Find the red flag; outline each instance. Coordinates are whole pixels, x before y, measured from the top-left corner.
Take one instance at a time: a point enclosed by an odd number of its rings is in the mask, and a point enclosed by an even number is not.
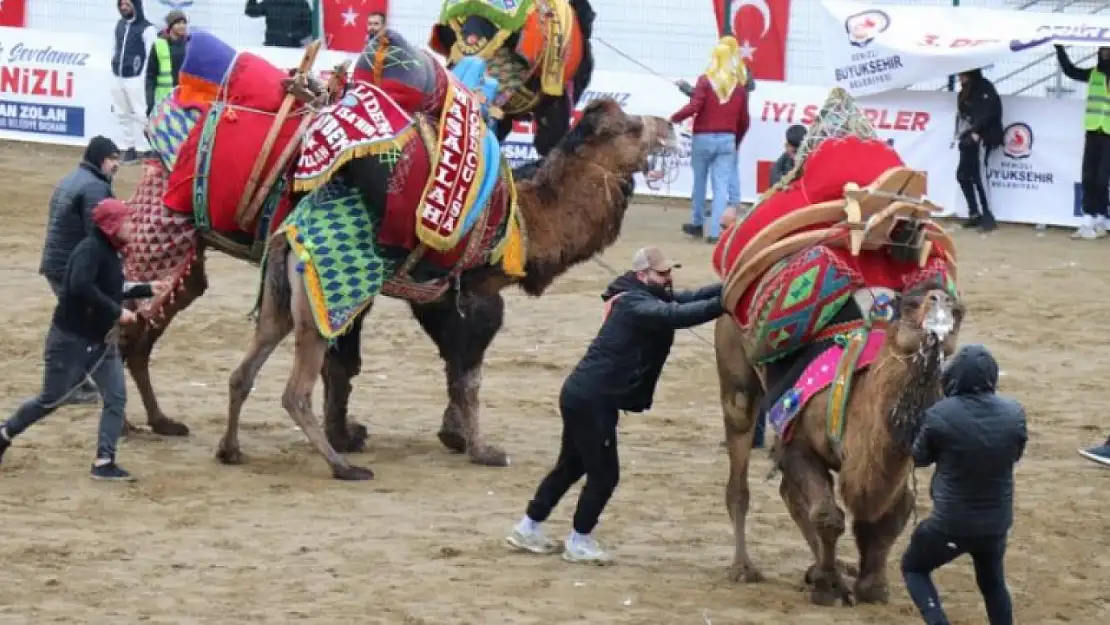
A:
[[[388,14],[388,0],[320,0],[322,35],[327,49],[357,52],[364,50],[367,39],[367,18],[372,13]]]
[[[9,27],[25,27],[25,18],[26,0],[0,0],[0,26]]]
[[[789,27],[790,0],[713,0],[719,36],[733,35],[737,40],[755,79],[785,80],[787,38]]]

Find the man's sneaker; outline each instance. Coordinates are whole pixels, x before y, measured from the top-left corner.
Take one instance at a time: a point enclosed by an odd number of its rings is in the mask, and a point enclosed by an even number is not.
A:
[[[538,528],[528,531],[518,525],[512,531],[506,538],[506,543],[512,548],[536,554],[546,555],[555,553],[559,551],[560,545],[558,542],[550,539]]]
[[[0,436],[0,463],[2,461],[4,454],[11,445],[11,442]]]
[[[93,479],[108,481],[134,481],[135,479],[129,472],[118,466],[114,461],[108,464],[98,466],[94,465],[91,470],[90,475]]]
[[[1081,449],[1077,450],[1080,456],[1104,466],[1110,467],[1110,445],[1105,444],[1085,449]]]
[[[1094,226],[1087,224],[1079,227],[1069,238],[1075,239],[1092,240],[1100,238],[1098,233]]]
[[[565,542],[562,557],[566,562],[602,565],[610,564],[611,560],[607,553],[603,550],[592,536],[580,536],[575,539],[568,538]]]
[[[683,233],[687,235],[692,237],[699,238],[703,236],[703,226],[689,223],[683,225],[681,229]]]
[[[138,161],[139,159],[137,152],[135,148],[126,149],[122,155],[121,161],[125,164],[133,163]]]

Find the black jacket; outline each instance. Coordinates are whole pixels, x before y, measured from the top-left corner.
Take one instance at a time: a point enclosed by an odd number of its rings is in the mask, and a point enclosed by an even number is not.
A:
[[[297,48],[303,47],[303,41],[312,36],[313,15],[308,0],[247,0],[245,14],[253,18],[263,17],[265,21],[264,45]],[[360,24],[359,28],[365,28],[365,24]]]
[[[153,108],[158,76],[161,71],[159,59],[153,44],[150,49],[145,80],[146,108],[146,113],[149,118]],[[179,74],[185,55],[188,38],[172,39],[164,34],[158,37],[166,39],[169,45],[172,82],[174,86],[178,86]]]
[[[613,280],[601,298],[610,305],[608,314],[586,353],[564,384],[568,392],[586,399],[596,399],[622,410],[640,412],[650,409],[657,383],[671,348],[676,330],[696,326],[715,319],[725,312],[720,301],[721,285],[715,285],[692,291],[677,292],[670,298],[657,293],[630,272]]]
[[[1004,132],[1002,103],[995,87],[988,79],[980,77],[974,80],[964,87],[957,98],[958,115],[968,122],[968,128],[965,134],[973,132],[980,136],[986,148],[995,148],[1002,145]]]
[[[112,196],[111,180],[92,164],[82,161],[78,167],[59,183],[50,200],[47,230],[39,272],[52,282],[60,282],[63,278],[67,261],[76,247],[94,228],[90,213],[101,200]]]
[[[992,355],[981,344],[962,347],[941,377],[946,397],[927,411],[923,427],[913,445],[913,458],[918,467],[936,464],[931,490],[934,505],[929,521],[942,531],[952,536],[992,536],[1007,533],[1013,522],[1014,466],[1022,456],[1027,441],[1026,418],[1022,406],[1015,401],[995,395],[999,369]]]
[[[769,182],[772,186],[776,184],[794,168],[795,163],[793,155],[784,151],[773,165],[769,175]]]
[[[82,240],[73,252],[66,267],[53,318],[54,325],[64,331],[95,342],[102,342],[121,314],[121,305],[124,299],[150,297],[153,293],[150,285],[145,283],[130,285],[125,289],[123,266],[119,255],[104,235],[97,230]]]
[[[111,67],[114,75],[123,78],[133,78],[141,76],[144,64],[147,59],[148,45],[144,36],[148,30],[155,27],[146,19],[143,7],[142,0],[131,0],[135,11],[131,18],[125,18],[121,15],[116,25],[114,33],[114,47]],[[120,4],[116,1],[117,11]]]

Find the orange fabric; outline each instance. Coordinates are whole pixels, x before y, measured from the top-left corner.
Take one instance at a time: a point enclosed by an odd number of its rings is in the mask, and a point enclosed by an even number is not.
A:
[[[531,11],[521,31],[516,49],[517,53],[529,62],[533,75],[539,70],[539,63],[545,49],[546,37],[546,30],[541,26],[537,11]],[[564,81],[571,81],[583,61],[584,53],[583,39],[577,15],[574,14],[570,35],[564,69]]]

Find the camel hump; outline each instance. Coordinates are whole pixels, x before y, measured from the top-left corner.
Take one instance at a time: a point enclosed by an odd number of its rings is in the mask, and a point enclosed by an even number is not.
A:
[[[442,95],[447,85],[446,70],[431,54],[411,44],[396,30],[387,28],[377,36],[370,39],[355,64],[352,74],[353,81],[373,84],[386,93],[407,112],[412,115],[423,112],[435,114],[442,105],[443,99]]]

